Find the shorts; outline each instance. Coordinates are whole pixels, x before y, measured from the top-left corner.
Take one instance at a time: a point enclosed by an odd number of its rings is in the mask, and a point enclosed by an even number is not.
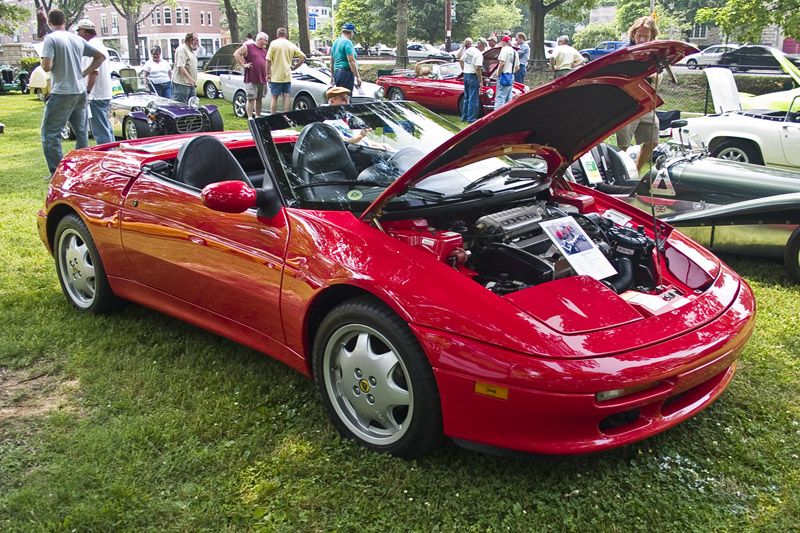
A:
[[[654,112],[650,112],[617,131],[616,136],[617,146],[622,147],[627,147],[631,146],[631,142],[634,138],[638,144],[649,143],[658,144],[659,140],[658,129],[658,121]]]
[[[270,82],[269,86],[271,95],[278,96],[282,94],[289,94],[291,89],[291,82],[277,83],[279,82]]]
[[[245,82],[245,88],[246,98],[249,100],[254,100],[263,98],[266,94],[267,86],[266,84],[258,83]]]

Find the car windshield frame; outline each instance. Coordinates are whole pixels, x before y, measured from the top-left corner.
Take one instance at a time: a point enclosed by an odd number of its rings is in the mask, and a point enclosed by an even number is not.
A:
[[[261,139],[263,152],[273,163],[268,170],[276,182],[286,205],[294,208],[361,213],[392,183],[426,155],[458,132],[459,128],[436,114],[413,102],[380,101],[371,103],[327,106],[259,117],[250,121],[257,134],[256,139]],[[489,198],[507,198],[506,193],[521,193],[549,188],[547,161],[535,154],[511,157],[504,156],[487,158],[429,176],[391,199],[384,208],[388,212],[447,206]],[[320,122],[331,125],[346,140],[348,126],[353,131],[366,128],[372,130],[366,135],[370,142],[386,146],[377,147],[344,142],[352,157],[372,158],[376,163],[360,170],[358,179],[329,179],[323,182],[308,183],[301,180],[293,160],[295,145],[303,129],[310,124]]]
[[[155,95],[157,94],[154,87],[150,81],[144,78],[136,77],[129,77],[125,78],[116,78],[112,79],[112,97],[129,96],[143,94]],[[132,90],[130,91],[126,90],[126,86]]]

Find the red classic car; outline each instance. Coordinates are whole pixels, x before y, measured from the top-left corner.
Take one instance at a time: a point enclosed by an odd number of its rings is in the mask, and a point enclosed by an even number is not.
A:
[[[629,48],[528,93],[461,131],[416,103],[389,101],[317,108],[249,119],[250,131],[159,137],[87,148],[69,153],[55,173],[37,223],[41,239],[55,257],[56,273],[68,301],[81,312],[110,312],[126,301],[148,306],[235,340],[277,358],[315,381],[322,402],[336,430],[374,450],[408,458],[430,452],[446,435],[467,446],[562,454],[602,450],[650,437],[698,413],[718,397],[734,376],[736,361],[755,325],[755,302],[749,286],[715,256],[663,222],[610,196],[562,179],[569,164],[622,125],[645,113],[654,100],[651,86],[641,81],[665,61],[674,62],[695,49],[680,42],[662,41]]]
[[[377,84],[385,88],[387,100],[407,100],[417,102],[431,109],[460,113],[463,96],[463,74],[459,63],[439,60],[419,61],[413,69],[403,69],[395,70],[392,75],[378,77]],[[497,60],[501,47],[485,50],[483,68],[484,85],[480,90],[480,99],[479,116],[494,110],[494,101],[496,80],[491,79],[499,65]],[[515,82],[512,88],[514,99],[530,90],[525,84]]]

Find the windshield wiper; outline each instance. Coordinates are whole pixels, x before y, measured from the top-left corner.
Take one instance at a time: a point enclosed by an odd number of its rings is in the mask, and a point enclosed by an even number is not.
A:
[[[320,186],[343,185],[364,185],[383,188],[388,186],[377,182],[369,180],[337,180],[335,181],[323,181],[307,183],[303,184],[293,185],[294,189],[314,188]]]
[[[467,192],[476,188],[482,184],[498,176],[506,173],[513,169],[511,167],[501,167],[481,177],[467,185],[463,190],[463,192]]]

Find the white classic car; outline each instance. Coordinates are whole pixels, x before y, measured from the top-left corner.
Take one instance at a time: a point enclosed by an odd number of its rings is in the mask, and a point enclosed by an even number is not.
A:
[[[331,72],[323,61],[311,58],[307,58],[304,64],[292,73],[292,80],[290,98],[293,110],[312,108],[327,103],[325,94],[331,85]],[[233,104],[234,114],[240,118],[246,118],[246,98],[243,75],[238,73],[220,74],[220,81],[224,99]],[[368,82],[362,82],[361,88],[356,88],[351,98],[351,103],[363,103],[381,99],[384,95],[384,89],[376,84]],[[262,109],[268,111],[270,107],[271,97],[268,93],[262,100]],[[283,109],[283,98],[278,98],[278,112],[289,111]]]
[[[704,68],[710,66],[716,66],[719,62],[722,55],[728,51],[735,50],[741,46],[738,44],[719,44],[712,45],[697,53],[686,56],[676,64],[686,66],[690,69]]]
[[[41,66],[37,66],[31,73],[29,82],[29,86],[33,92],[37,95],[38,99],[43,101],[50,95],[50,74],[42,69]],[[112,78],[120,78],[122,69],[129,69],[132,67],[126,62],[122,61],[117,51],[111,48],[107,48],[109,55],[109,65]],[[40,56],[43,48],[43,43],[35,43],[34,47]]]
[[[731,70],[711,67],[705,70],[711,90],[716,114],[688,119],[686,126],[672,131],[673,140],[686,144],[690,139],[698,140],[708,148],[710,154],[715,157],[743,162],[795,169],[800,168],[800,95],[794,97],[787,111],[768,109],[742,109]]]

